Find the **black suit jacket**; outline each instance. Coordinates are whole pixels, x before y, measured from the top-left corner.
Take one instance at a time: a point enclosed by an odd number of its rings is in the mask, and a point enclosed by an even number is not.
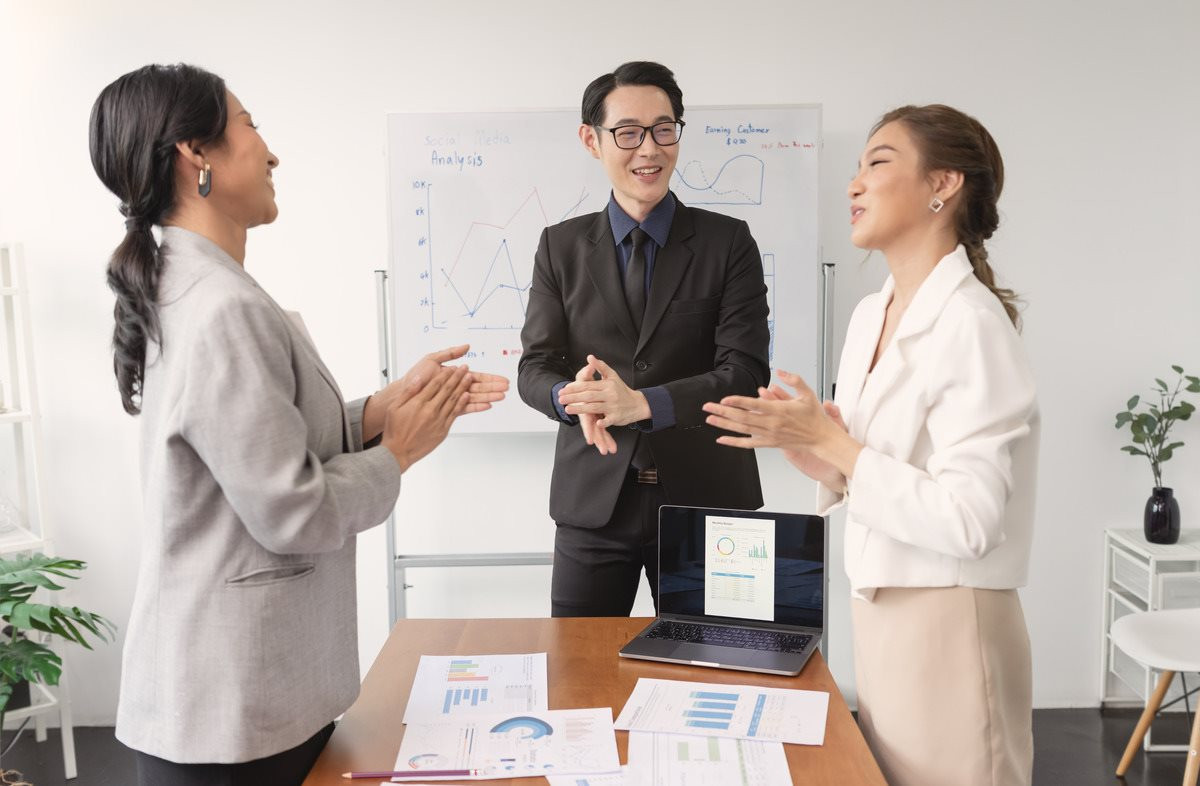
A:
[[[606,211],[571,219],[545,229],[539,242],[522,337],[523,352],[518,371],[518,390],[525,403],[558,421],[550,394],[554,384],[573,379],[590,352],[609,364],[632,389],[663,385],[673,399],[676,427],[646,435],[667,497],[672,504],[753,509],[763,505],[754,451],[716,445],[721,431],[705,424],[701,404],[733,394],[752,395],[769,381],[767,305],[761,258],[745,221],[677,204],[667,242],[656,254],[654,273],[641,331],[636,333],[626,305],[613,234]],[[550,514],[557,523],[596,528],[609,522],[639,434],[633,426],[610,428],[619,452],[603,457],[584,441],[577,425],[560,424],[550,494]]]

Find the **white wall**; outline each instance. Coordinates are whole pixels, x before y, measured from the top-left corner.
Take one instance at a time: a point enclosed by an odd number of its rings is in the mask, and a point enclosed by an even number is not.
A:
[[[123,234],[115,202],[91,172],[86,143],[87,114],[98,91],[113,77],[148,62],[190,61],[221,73],[253,113],[283,164],[276,175],[281,215],[275,225],[251,233],[248,268],[281,303],[300,311],[348,396],[372,391],[377,377],[372,269],[386,264],[384,111],[575,106],[587,81],[627,59],[660,59],[676,70],[689,104],[821,102],[825,126],[821,227],[826,260],[838,262],[837,346],[853,303],[883,280],[882,260],[863,258],[848,242],[844,190],[868,128],[879,113],[900,103],[943,101],[973,112],[993,131],[1009,165],[993,259],[1003,278],[1028,298],[1025,337],[1040,384],[1045,423],[1037,529],[1030,585],[1023,591],[1034,649],[1038,706],[1094,705],[1097,700],[1102,528],[1136,525],[1151,482],[1147,466],[1123,455],[1111,418],[1124,401],[1175,362],[1200,370],[1200,271],[1188,230],[1200,213],[1200,108],[1194,87],[1200,68],[1200,6],[1192,0],[1135,5],[1121,2],[834,2],[641,3],[621,14],[613,4],[545,2],[422,4],[380,1],[339,4],[212,2],[196,5],[0,0],[0,236],[26,243],[46,440],[46,486],[60,552],[92,563],[73,601],[126,624],[138,554],[140,516],[135,421],[122,414],[111,377],[108,349],[112,300],[102,277],[107,254]],[[550,442],[531,437],[455,439],[411,473],[402,496],[405,547],[542,549],[551,543],[544,502]],[[114,719],[120,647],[69,654],[77,721],[105,725]],[[387,632],[382,530],[361,537],[361,622],[364,661],[369,662]],[[432,577],[415,581],[414,611],[471,613],[491,602],[482,583],[461,573],[456,583]],[[1193,422],[1180,434],[1191,443],[1166,468],[1190,526],[1200,521],[1200,436]],[[548,573],[497,571],[494,581],[514,589],[513,613],[544,613]],[[808,508],[810,488],[768,456],[765,489],[770,507]],[[832,666],[843,687],[853,690],[842,575],[835,570]]]

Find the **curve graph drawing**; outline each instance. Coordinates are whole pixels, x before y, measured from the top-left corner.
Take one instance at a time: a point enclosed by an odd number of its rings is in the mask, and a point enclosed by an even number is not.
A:
[[[761,205],[763,201],[763,186],[765,178],[765,164],[761,158],[747,154],[741,154],[731,157],[713,171],[697,158],[680,167],[677,167],[672,177],[674,190],[685,205]]]

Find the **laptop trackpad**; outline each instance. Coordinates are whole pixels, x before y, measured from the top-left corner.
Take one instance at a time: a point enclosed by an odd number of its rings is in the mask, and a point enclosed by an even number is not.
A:
[[[639,637],[630,642],[623,651],[632,651],[641,656],[655,658],[678,657],[676,653],[681,646],[679,642],[667,639],[653,639],[645,637]]]

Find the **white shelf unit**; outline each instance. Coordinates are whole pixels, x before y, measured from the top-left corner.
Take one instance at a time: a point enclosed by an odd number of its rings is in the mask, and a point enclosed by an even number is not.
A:
[[[1101,702],[1103,707],[1143,707],[1157,680],[1158,672],[1142,665],[1114,646],[1109,633],[1112,623],[1121,617],[1138,611],[1200,607],[1200,530],[1183,529],[1177,544],[1163,545],[1148,543],[1141,529],[1109,529],[1105,531],[1104,595],[1101,643]],[[1144,749],[1148,751],[1188,751],[1188,745],[1151,744],[1152,728],[1145,737]],[[1164,705],[1182,696],[1182,680],[1175,680],[1164,700]],[[1167,710],[1184,711],[1182,702]],[[1200,679],[1193,679],[1190,688],[1200,687]],[[1200,696],[1190,698],[1196,711],[1195,701]]]
[[[53,551],[47,527],[41,478],[41,437],[33,359],[27,284],[22,247],[14,243],[0,243],[0,352],[4,355],[0,368],[0,389],[4,395],[0,407],[0,477],[4,477],[3,489],[24,519],[19,522],[0,522],[0,557],[10,557],[23,553]],[[31,706],[5,711],[5,727],[14,728],[30,716],[34,719],[36,739],[40,742],[46,741],[46,718],[52,711],[59,714],[66,779],[74,779],[77,773],[70,705],[65,672],[56,690],[39,684],[31,684]]]

